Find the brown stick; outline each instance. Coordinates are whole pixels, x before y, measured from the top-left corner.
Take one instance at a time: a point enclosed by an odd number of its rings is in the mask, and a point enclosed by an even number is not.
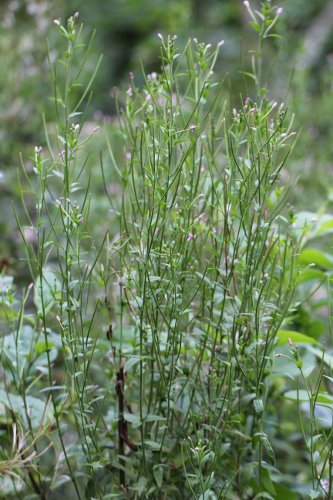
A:
[[[116,377],[116,392],[118,399],[118,415],[119,413],[118,422],[118,451],[120,456],[124,456],[125,448],[125,443],[132,451],[137,451],[138,449],[137,445],[131,440],[128,434],[128,424],[124,417],[125,407],[130,408],[127,404],[124,394],[124,366],[125,364],[124,359],[121,364],[120,369]],[[124,470],[120,469],[120,483],[125,486],[126,479]],[[120,463],[124,466],[124,461],[120,458]]]

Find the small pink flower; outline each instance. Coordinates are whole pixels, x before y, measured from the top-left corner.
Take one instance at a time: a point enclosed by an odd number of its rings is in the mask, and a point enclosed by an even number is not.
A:
[[[249,96],[247,97],[246,98],[244,102],[244,105],[247,106],[248,106],[251,100]]]
[[[134,76],[133,72],[131,70],[128,74],[129,79],[132,80],[133,80]]]
[[[278,7],[276,13],[277,11],[277,15],[281,15],[283,11],[283,7]]]
[[[127,94],[130,98],[133,94],[133,91],[131,87],[129,87],[126,93],[127,93]]]
[[[203,165],[200,166],[200,171],[201,173],[205,172],[205,166]]]
[[[292,342],[291,338],[288,338],[288,344],[291,346],[293,346],[293,342]]]
[[[218,47],[219,47],[223,46],[225,42],[223,41],[225,40],[222,40],[218,42]]]
[[[205,213],[202,213],[198,215],[195,219],[195,221],[198,221],[202,220],[203,222],[207,222],[208,220],[208,218]]]
[[[193,233],[190,232],[187,239],[188,242],[194,239],[194,237]]]

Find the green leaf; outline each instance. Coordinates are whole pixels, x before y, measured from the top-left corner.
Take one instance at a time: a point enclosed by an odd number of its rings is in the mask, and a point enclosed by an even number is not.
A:
[[[312,352],[315,356],[321,360],[332,369],[333,369],[333,356],[330,354],[325,352],[324,354],[320,349],[314,348],[316,347],[311,346],[310,348],[310,352]]]
[[[315,280],[322,281],[326,278],[326,274],[325,272],[318,269],[310,268],[304,268],[299,275],[298,279],[298,283],[302,284],[303,283]]]
[[[127,358],[124,368],[125,372],[128,372],[141,361],[142,358],[139,356],[134,356],[128,359]]]
[[[63,474],[61,475],[59,475],[52,483],[50,488],[52,489],[50,490],[54,490],[58,488],[71,481],[71,480],[70,476]]]
[[[43,424],[52,420],[53,416],[52,405],[48,402],[42,400],[32,396],[25,396],[27,409],[26,411],[23,397],[14,394],[8,393],[4,390],[0,388],[0,403],[3,403],[7,408],[11,410],[21,418],[21,422],[28,428],[27,413],[33,429],[38,429]]]
[[[269,471],[265,468],[261,468],[261,480],[264,487],[269,494],[273,495],[277,494],[276,493],[272,480],[271,480]]]
[[[144,444],[156,451],[157,451],[161,449],[161,443],[155,442],[157,441],[150,440],[146,440],[145,439]]]
[[[317,344],[317,341],[313,338],[298,332],[290,330],[279,330],[277,333],[277,337],[278,341],[277,344],[287,344],[289,338],[291,339],[293,343],[306,343]]]
[[[266,436],[261,436],[261,442],[267,453],[267,454],[272,461],[272,462],[275,466],[276,461],[275,454],[273,449],[267,436],[265,435]]]
[[[141,476],[137,483],[134,483],[130,488],[130,490],[135,491],[136,491],[141,495],[146,492],[146,488],[148,484],[148,478]]]
[[[162,416],[150,414],[149,414],[142,419],[146,421],[147,422],[162,421],[166,421],[167,419],[167,418]]]
[[[274,482],[274,488],[276,493],[275,496],[275,500],[284,500],[288,499],[289,500],[296,500],[299,498],[298,494],[297,494],[285,486]]]
[[[154,283],[152,282],[157,282],[161,281],[161,277],[159,276],[153,276],[151,275],[148,277],[149,281],[149,282]]]
[[[326,393],[318,393],[316,398],[314,398],[310,399],[308,394],[306,390],[291,390],[284,393],[284,398],[295,401],[304,402],[313,402],[315,401],[317,405],[321,404],[319,403],[332,405],[333,403],[333,396],[330,395]]]
[[[333,231],[333,219],[331,218],[327,218],[329,219],[324,220],[321,222],[320,223],[318,229],[316,233],[317,236],[320,236],[332,233]],[[332,216],[327,216],[330,217]]]
[[[0,353],[11,362],[12,367],[13,367],[21,373],[29,365],[30,372],[38,370],[37,364],[38,362],[38,366],[47,366],[48,360],[44,335],[35,331],[32,327],[25,325],[18,332],[14,332],[4,337],[0,346]],[[57,357],[58,353],[58,347],[60,344],[60,338],[52,332],[48,333],[49,347],[50,352],[49,353],[50,361],[54,361]],[[17,360],[18,362],[18,366],[16,366]]]
[[[333,269],[333,257],[329,254],[315,248],[305,248],[300,254],[297,259],[298,264],[304,266],[308,266],[314,263],[317,267],[325,269]]]
[[[130,423],[134,429],[140,427],[141,425],[141,421],[139,416],[128,412],[125,412],[124,415],[125,420]]]
[[[211,451],[206,452],[203,457],[200,461],[200,466],[202,467],[208,462],[213,462],[215,455],[214,451],[210,450]]]
[[[262,415],[264,411],[264,407],[263,402],[261,399],[254,399],[253,402],[254,407],[256,414],[260,417]]]
[[[257,22],[252,21],[248,23],[250,24],[250,25],[255,31],[260,32],[261,30],[260,26],[256,23]]]
[[[18,493],[24,491],[26,486],[23,480],[16,474],[12,474],[10,475],[8,474],[0,478],[0,490],[1,498],[18,498]]]
[[[48,347],[45,341],[41,342],[37,342],[34,347],[36,355],[39,356],[42,354],[47,352],[48,349],[50,351],[52,347],[54,347],[55,344],[53,342],[49,342],[48,345]]]
[[[157,484],[159,488],[161,488],[163,481],[163,466],[159,464],[155,465],[154,464],[153,471],[154,477]]]

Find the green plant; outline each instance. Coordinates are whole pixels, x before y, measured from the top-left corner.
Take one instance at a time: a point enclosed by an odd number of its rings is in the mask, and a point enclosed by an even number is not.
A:
[[[167,486],[154,482],[153,470],[162,470],[170,487],[174,489],[177,468],[187,470],[191,462],[187,435],[204,446],[204,483],[199,479],[198,471],[189,473],[191,493],[200,498],[218,492],[221,498],[234,492],[241,494],[251,487],[258,491],[268,491],[270,462],[274,460],[268,437],[263,428],[272,351],[279,329],[289,310],[296,274],[293,262],[296,248],[289,221],[280,217],[284,201],[283,189],[275,187],[287,154],[282,156],[289,133],[283,109],[266,100],[256,103],[247,98],[240,111],[231,112],[219,103],[223,86],[212,82],[212,71],[219,47],[214,51],[209,46],[190,41],[182,54],[177,53],[174,38],[160,36],[162,43],[162,74],[147,76],[144,90],[130,87],[121,122],[121,130],[128,153],[122,167],[114,165],[123,186],[122,205],[111,203],[120,221],[121,246],[117,271],[119,277],[122,306],[118,329],[114,329],[113,344],[128,373],[127,399],[136,406],[128,420],[140,431],[136,441],[141,448],[131,456],[136,468],[141,471],[137,488],[141,487],[144,476],[147,492],[166,491]],[[243,470],[257,470],[257,480],[245,487],[242,480]],[[184,462],[177,466],[181,449]]]
[[[304,231],[297,231],[294,211],[284,209],[289,190],[279,180],[291,149],[292,125],[283,106],[269,99],[262,87],[262,46],[281,12],[266,1],[259,12],[249,9],[259,35],[259,50],[254,54],[253,75],[257,98],[242,98],[238,109],[233,109],[223,100],[225,84],[214,79],[214,68],[224,41],[213,47],[193,39],[179,52],[175,37],[158,35],[161,43],[161,71],[144,76],[145,84],[138,88],[131,74],[129,89],[116,97],[118,123],[106,128],[108,157],[100,155],[105,194],[111,206],[110,231],[101,235],[91,223],[95,196],[102,196],[95,182],[96,166],[88,170],[89,136],[83,126],[92,85],[100,60],[84,85],[84,69],[91,44],[77,25],[77,14],[64,23],[55,21],[64,42],[63,54],[51,65],[57,121],[53,135],[45,123],[47,153],[36,145],[31,176],[23,164],[21,187],[25,219],[16,214],[33,282],[24,292],[15,294],[12,279],[4,274],[1,284],[1,319],[5,329],[1,351],[4,376],[0,396],[4,416],[0,468],[2,490],[7,497],[33,494],[45,499],[63,493],[74,498],[201,498],[295,498],[299,489],[284,469],[284,441],[279,437],[278,422],[285,422],[289,400],[302,402],[302,392],[281,394],[285,376],[278,363],[295,361],[310,404],[309,427],[302,425],[309,455],[304,494],[319,487],[329,464],[330,434],[318,440],[317,402],[331,397],[321,390],[322,370],[312,388],[296,343],[303,342],[315,357],[322,351],[308,332],[288,331],[303,290],[297,290],[298,282],[308,280]],[[320,469],[316,467],[317,446],[324,443]],[[288,338],[293,357],[279,350],[288,349]],[[98,219],[107,221],[107,209]],[[27,239],[27,226],[35,238]],[[274,406],[283,400],[281,412]]]

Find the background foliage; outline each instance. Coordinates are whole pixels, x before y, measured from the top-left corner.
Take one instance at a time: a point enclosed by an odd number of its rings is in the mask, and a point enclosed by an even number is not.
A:
[[[97,30],[93,51],[97,58],[102,53],[104,57],[95,84],[90,116],[95,121],[112,117],[115,110],[112,90],[116,85],[125,88],[128,84],[128,72],[133,71],[138,85],[142,81],[141,62],[147,73],[159,69],[159,46],[156,33],[177,33],[181,43],[193,36],[208,43],[216,43],[222,38],[226,40],[224,50],[216,69],[223,79],[228,73],[227,82],[231,98],[238,106],[240,94],[251,94],[251,82],[239,74],[239,69],[248,69],[247,47],[254,46],[254,35],[248,26],[248,20],[242,3],[231,0],[202,2],[191,0],[173,0],[169,2],[150,0],[97,0],[93,3],[76,0],[52,2],[31,0],[2,1],[1,5],[0,49],[2,64],[0,81],[2,118],[0,131],[1,147],[2,232],[1,255],[17,257],[15,232],[9,200],[18,195],[16,179],[17,151],[30,151],[32,146],[43,142],[40,117],[43,109],[53,117],[49,99],[52,89],[48,71],[46,38],[55,36],[50,28],[53,18],[64,18],[79,10],[82,22]],[[292,201],[297,206],[316,208],[330,199],[332,141],[331,120],[332,102],[331,5],[328,1],[305,2],[294,0],[281,3],[285,13],[277,28],[283,38],[273,45],[267,57],[265,72],[271,95],[285,101],[295,114],[295,129],[303,129],[289,167],[290,175],[300,178]]]

